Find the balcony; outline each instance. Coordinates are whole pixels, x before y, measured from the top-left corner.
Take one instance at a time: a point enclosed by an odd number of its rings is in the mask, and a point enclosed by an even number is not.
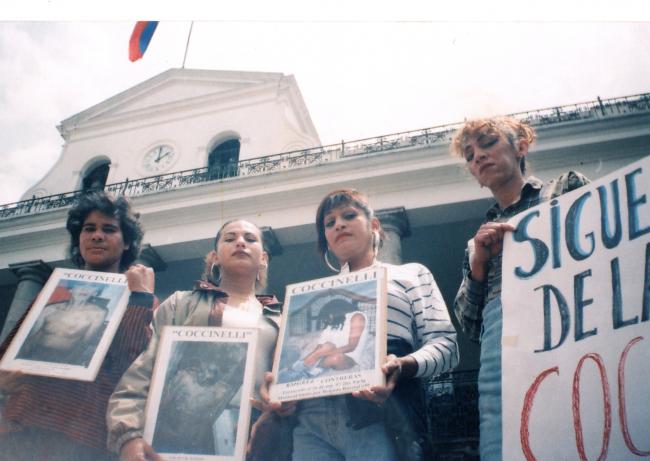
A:
[[[176,172],[106,185],[105,190],[116,194],[130,197],[182,188],[206,182],[228,180],[235,177],[253,176],[338,161],[360,155],[369,155],[421,146],[430,146],[449,143],[453,134],[463,122],[386,135],[377,137],[254,158],[223,166],[217,170],[206,167]],[[650,112],[650,93],[594,101],[512,114],[510,115],[537,127],[568,123],[578,121],[602,119],[630,114]],[[85,191],[78,190],[47,196],[33,198],[0,206],[0,219],[32,214],[69,206]]]

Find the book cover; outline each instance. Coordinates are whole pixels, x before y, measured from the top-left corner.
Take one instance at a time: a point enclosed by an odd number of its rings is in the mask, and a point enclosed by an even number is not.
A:
[[[29,374],[85,381],[94,381],[126,309],[130,293],[126,278],[123,274],[56,268],[40,292],[0,363],[0,370],[19,371]]]
[[[349,393],[375,385],[385,385],[385,377],[380,368],[386,355],[386,270],[380,266],[368,269],[305,282],[287,286],[279,339],[273,366],[274,381],[270,389],[271,399],[279,401],[296,400]]]
[[[250,400],[253,395],[255,358],[258,333],[256,329],[201,327],[179,327],[167,326],[163,330],[158,349],[146,410],[144,438],[166,461],[189,460],[201,461],[244,460],[248,435],[251,408]]]

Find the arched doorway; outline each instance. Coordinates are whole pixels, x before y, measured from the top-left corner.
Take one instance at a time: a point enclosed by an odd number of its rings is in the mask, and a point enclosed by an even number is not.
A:
[[[208,159],[208,173],[209,179],[220,179],[235,176],[238,174],[238,166],[240,146],[240,141],[237,139],[232,139],[223,142],[215,146],[210,153]]]

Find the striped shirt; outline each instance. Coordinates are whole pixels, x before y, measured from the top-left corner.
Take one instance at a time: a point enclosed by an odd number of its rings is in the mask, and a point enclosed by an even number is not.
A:
[[[450,370],[458,364],[459,360],[455,329],[452,324],[446,304],[430,271],[423,264],[411,263],[399,266],[378,262],[376,264],[387,269],[387,340],[405,340],[413,350],[409,355],[415,359],[418,365],[416,377],[432,377]],[[347,265],[342,268],[342,273],[349,271]]]
[[[463,263],[463,278],[454,303],[455,314],[463,331],[473,340],[479,342],[482,329],[482,313],[484,305],[501,295],[501,282],[502,254],[500,253],[492,258],[488,263],[486,281],[481,283],[471,279],[469,260],[470,255],[473,251],[473,238],[468,243]],[[589,183],[589,180],[580,173],[570,171],[544,185],[541,180],[532,176],[528,177],[522,189],[521,196],[517,202],[503,209],[496,203],[486,212],[486,219],[482,222],[505,222],[517,214],[530,208]]]
[[[105,449],[107,433],[105,417],[108,400],[123,373],[146,347],[150,334],[149,325],[152,319],[152,308],[155,303],[154,297],[146,293],[133,292],[131,295],[127,309],[96,378],[94,382],[85,382],[37,376],[25,376],[19,391],[8,396],[3,413],[3,418],[8,434],[0,434],[3,437],[11,437],[11,432],[19,431],[24,427],[36,427],[53,431],[66,437],[71,441],[94,448]],[[4,354],[26,315],[19,322],[0,348],[0,356]]]

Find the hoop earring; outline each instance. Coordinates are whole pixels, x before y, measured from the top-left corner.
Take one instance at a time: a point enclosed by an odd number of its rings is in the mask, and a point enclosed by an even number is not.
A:
[[[324,258],[325,262],[329,269],[336,273],[338,273],[340,272],[340,268],[338,269],[336,268],[330,263],[329,258],[329,248],[327,248],[324,254]]]
[[[260,271],[261,269],[265,269],[269,266],[266,264],[260,264],[260,270],[259,268],[256,277],[256,279],[258,282],[261,281]]]
[[[375,257],[379,254],[378,253],[380,245],[381,239],[380,241],[380,236],[378,231],[373,231],[372,243],[373,253]]]
[[[217,286],[220,284],[221,278],[221,273],[219,269],[219,266],[215,264],[217,263],[212,263],[210,272],[214,280],[214,281]],[[215,278],[215,268],[217,269],[216,273],[217,275]]]

